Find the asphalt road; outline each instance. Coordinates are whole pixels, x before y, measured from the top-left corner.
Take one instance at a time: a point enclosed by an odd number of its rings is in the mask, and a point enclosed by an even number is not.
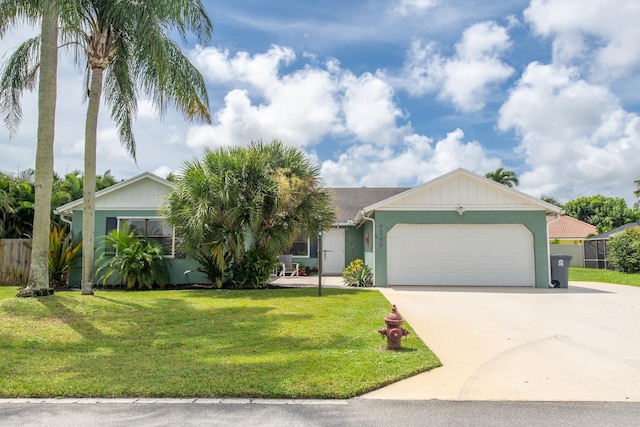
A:
[[[18,426],[48,426],[55,427],[90,426],[94,427],[107,426],[232,426],[237,427],[248,426],[275,427],[298,426],[481,426],[601,426],[637,426],[640,419],[640,403],[600,402],[506,402],[415,400],[406,401],[357,399],[340,401],[244,400],[232,400],[221,402],[206,399],[196,400],[161,399],[156,401],[138,401],[81,399],[65,401],[50,400],[34,403],[16,400],[0,402],[0,425],[9,427]]]

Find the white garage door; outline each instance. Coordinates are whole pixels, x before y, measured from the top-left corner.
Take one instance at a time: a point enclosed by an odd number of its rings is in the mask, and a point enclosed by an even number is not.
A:
[[[389,285],[446,285],[469,286],[535,286],[533,241],[532,233],[524,226],[515,224],[463,225],[437,224],[397,224],[388,234],[387,272]]]

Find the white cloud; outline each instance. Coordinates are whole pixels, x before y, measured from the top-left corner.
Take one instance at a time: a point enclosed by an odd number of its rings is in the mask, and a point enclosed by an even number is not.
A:
[[[396,118],[401,116],[401,112],[393,101],[393,90],[387,83],[369,73],[366,73],[358,78],[352,75],[347,75],[343,81],[345,88],[343,105],[346,128],[356,136],[361,142],[383,145],[392,144],[398,140],[399,134],[396,125]]]
[[[321,167],[321,172],[328,186],[349,186],[390,187],[424,182],[460,167],[483,174],[500,166],[501,163],[499,159],[489,157],[482,146],[476,141],[465,142],[463,130],[457,129],[435,143],[429,138],[422,135],[412,134],[405,136],[399,150],[394,150],[389,147],[377,147],[370,145],[353,145],[335,160],[325,161]]]
[[[290,145],[305,146],[316,143],[324,136],[338,129],[339,104],[336,98],[337,84],[336,77],[329,69],[314,68],[309,66],[286,75],[280,76],[280,66],[289,65],[296,57],[291,49],[273,45],[267,52],[251,56],[246,52],[239,52],[232,56],[226,51],[222,52],[216,48],[197,48],[192,54],[194,60],[208,79],[214,82],[224,81],[233,85],[250,84],[244,89],[233,89],[224,97],[224,106],[214,114],[213,126],[191,127],[187,137],[187,143],[190,147],[240,145],[256,139],[279,139]]]
[[[146,99],[142,99],[137,102],[138,111],[137,112],[137,119],[144,119],[157,120],[159,117],[158,111],[154,106],[151,100]]]
[[[491,87],[508,79],[514,72],[513,68],[501,61],[500,57],[511,44],[507,29],[492,22],[487,21],[472,25],[464,31],[460,41],[455,45],[455,54],[449,59],[435,52],[435,44],[426,44],[414,39],[404,69],[403,84],[412,95],[419,96],[431,91],[437,91],[440,99],[450,102],[459,110],[465,112],[477,111],[483,108]]]
[[[240,82],[249,83],[257,88],[270,93],[277,88],[279,79],[279,70],[282,65],[289,65],[296,59],[296,55],[291,48],[272,45],[267,52],[253,55],[243,51],[238,52],[232,57],[229,50],[221,50],[215,47],[207,47],[197,46],[190,54],[191,59],[207,80],[216,83],[236,83]]]
[[[360,142],[382,145],[393,144],[401,138],[403,130],[395,124],[401,113],[394,101],[394,90],[380,77],[367,72],[359,77],[341,69],[337,60],[329,60],[325,66],[308,64],[287,74],[281,74],[280,66],[292,59],[288,49],[273,46],[268,52],[251,56],[241,52],[233,56],[227,52],[222,55],[216,48],[199,49],[194,54],[203,69],[207,69],[209,78],[216,76],[214,69],[227,70],[222,72],[231,84],[252,83],[243,89],[233,89],[225,95],[223,107],[214,113],[213,125],[192,127],[187,134],[187,146],[194,148],[208,146],[241,145],[256,139],[279,139],[288,144],[302,147],[314,145],[330,135],[352,136]],[[269,77],[256,77],[253,72],[245,71],[263,69]]]
[[[640,117],[621,108],[618,100],[606,87],[589,83],[582,79],[574,68],[531,63],[499,112],[498,126],[502,130],[513,130],[522,138],[518,150],[525,155],[529,170],[521,176],[521,190],[534,195],[556,195],[566,199],[571,199],[583,195],[600,193],[630,198],[634,180],[638,179],[640,167]]]
[[[640,64],[640,25],[640,8],[637,0],[618,0],[614,2],[606,0],[532,0],[529,7],[524,11],[524,15],[538,34],[545,36],[553,36],[554,61],[566,64],[582,60],[586,57],[592,57],[591,72],[598,80],[621,77],[627,74]]]
[[[440,3],[440,0],[396,0],[394,5],[393,12],[403,16],[414,14],[423,14],[428,10],[436,6]]]

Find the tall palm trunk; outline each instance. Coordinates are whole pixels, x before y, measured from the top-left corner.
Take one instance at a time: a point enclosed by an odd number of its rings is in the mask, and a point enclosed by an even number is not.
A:
[[[54,1],[44,1],[42,20],[40,69],[38,95],[38,121],[35,175],[35,204],[33,230],[32,256],[28,286],[19,292],[18,296],[33,296],[48,295],[53,293],[49,285],[48,265],[49,247],[49,237],[51,218],[51,197],[53,182],[53,152],[55,128],[55,116],[57,89],[57,57],[58,16]]]
[[[89,96],[85,128],[85,147],[83,201],[83,253],[81,294],[86,295],[93,295],[95,236],[95,204],[96,170],[97,126],[102,89],[104,68],[94,66],[91,71],[91,79],[89,91]]]

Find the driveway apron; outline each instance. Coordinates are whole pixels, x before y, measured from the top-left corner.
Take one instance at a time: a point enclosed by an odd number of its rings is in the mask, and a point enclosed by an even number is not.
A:
[[[413,287],[398,287],[380,290],[392,304],[396,304],[400,313],[427,345],[439,356],[443,366],[366,394],[362,398],[381,399],[513,400],[542,401],[640,401],[640,288],[627,286],[585,282],[571,282],[568,289]],[[419,339],[414,335],[407,339]]]

